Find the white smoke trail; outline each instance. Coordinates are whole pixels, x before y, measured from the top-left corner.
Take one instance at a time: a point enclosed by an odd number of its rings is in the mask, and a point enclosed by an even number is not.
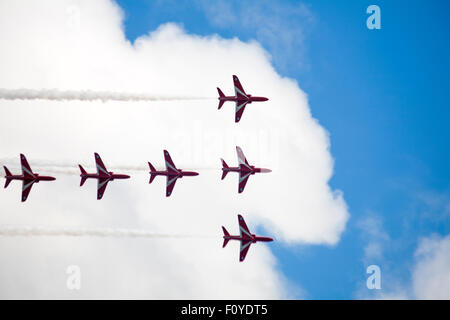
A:
[[[105,228],[86,229],[80,228],[81,229],[73,228],[51,228],[45,227],[23,226],[0,226],[0,236],[26,236],[24,237],[33,236],[58,236],[81,237],[85,236],[96,237],[132,238],[211,238],[215,236],[209,235],[169,234],[156,233],[142,230],[119,229]]]
[[[75,175],[79,175],[80,171],[78,167],[78,163],[51,161],[47,160],[33,159],[30,163],[30,165],[34,171],[43,174],[56,174]],[[114,172],[133,173],[149,173],[149,168],[146,162],[141,165],[115,165],[107,166],[107,169]],[[21,171],[19,158],[0,158],[0,165],[5,165],[12,171]],[[212,167],[191,165],[181,169],[190,170],[219,170],[219,167],[216,168]],[[86,171],[93,173],[97,171],[96,167],[89,165],[82,165]],[[157,170],[166,170],[162,167],[156,167]],[[4,176],[3,168],[0,173],[0,176]]]
[[[31,89],[8,89],[0,88],[0,99],[11,100],[34,100],[38,99],[42,100],[65,101],[69,100],[92,101],[99,100],[104,102],[109,101],[165,101],[188,100],[203,100],[214,99],[210,97],[182,96],[173,95],[169,96],[160,95],[138,94],[103,91],[93,91],[89,90],[79,91],[64,91],[56,89],[43,89],[39,90]]]
[[[32,170],[37,172],[41,174],[56,174],[75,175],[79,175],[80,171],[77,163],[59,162],[41,160],[33,160],[30,164]],[[20,161],[18,157],[11,158],[0,158],[0,164],[7,166],[10,171],[14,174],[19,174],[21,171]],[[4,176],[4,172],[2,168],[0,176]]]

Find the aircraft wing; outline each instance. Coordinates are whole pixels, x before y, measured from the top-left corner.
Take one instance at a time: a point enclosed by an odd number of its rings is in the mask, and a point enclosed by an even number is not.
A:
[[[237,100],[236,102],[235,117],[235,121],[236,123],[239,122],[242,117],[242,115],[245,109],[246,104],[247,106],[248,101]]]
[[[98,179],[97,192],[97,198],[98,200],[102,199],[103,196],[105,192],[107,185],[109,181],[109,179],[107,178],[100,178]]]
[[[176,167],[170,156],[169,152],[166,150],[164,150],[165,164],[168,171],[174,173],[179,173],[179,171]]]
[[[248,252],[252,242],[249,240],[242,240],[240,246],[240,262],[244,261],[245,258]]]
[[[247,226],[243,217],[241,216],[243,215],[238,215],[238,220],[240,232],[240,236],[245,239],[253,239],[253,237]]]
[[[240,167],[243,166],[243,167],[251,170],[252,169],[249,164],[242,150],[239,146],[236,146],[237,155],[238,159],[238,163]]]
[[[33,173],[31,168],[27,161],[26,157],[22,154],[20,156],[21,162],[21,166],[23,175],[25,178],[32,179],[36,178],[36,177]]]
[[[236,98],[239,100],[247,100],[248,98],[248,97],[243,88],[237,76],[235,75],[233,75],[233,79],[235,91]]]
[[[175,185],[178,178],[178,176],[169,176],[168,174],[167,178],[166,187],[166,197],[169,197],[171,195]]]
[[[97,173],[100,175],[104,175],[108,176],[110,175],[105,166],[101,158],[98,153],[95,153],[95,160],[97,169]]]
[[[23,180],[22,195],[22,202],[25,202],[27,199],[30,192],[35,181],[33,180]]]
[[[239,178],[238,193],[242,193],[243,192],[250,175],[249,171],[248,173],[240,171],[239,174]]]

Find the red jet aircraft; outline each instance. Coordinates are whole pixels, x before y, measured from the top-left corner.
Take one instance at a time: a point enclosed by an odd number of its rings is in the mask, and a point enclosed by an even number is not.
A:
[[[246,185],[248,179],[250,175],[257,173],[267,173],[272,171],[270,169],[260,168],[255,168],[255,166],[249,165],[247,160],[240,147],[236,146],[237,153],[238,159],[239,167],[229,167],[223,159],[221,159],[223,168],[222,169],[223,173],[222,174],[222,180],[225,178],[228,172],[239,172],[239,178],[238,193],[242,193]]]
[[[227,101],[233,101],[236,103],[235,116],[235,123],[239,122],[241,118],[245,108],[247,104],[251,104],[253,102],[258,102],[267,101],[269,98],[253,96],[249,94],[246,94],[237,76],[233,74],[233,79],[235,91],[235,96],[225,96],[221,90],[217,88],[219,95],[219,102],[218,109],[221,109],[222,105]]]
[[[240,240],[240,254],[239,258],[240,262],[244,261],[247,254],[252,243],[261,242],[270,242],[274,240],[269,237],[265,237],[257,236],[249,231],[244,219],[241,215],[238,215],[238,220],[240,232],[240,236],[234,235],[230,235],[223,225],[222,228],[224,234],[223,239],[224,239],[223,246],[224,249],[229,240]]]
[[[41,176],[37,173],[33,172],[24,155],[20,154],[21,165],[22,171],[22,175],[12,175],[6,166],[4,166],[6,182],[4,187],[7,188],[9,184],[12,180],[22,180],[23,182],[22,193],[22,197],[21,201],[24,202],[26,201],[34,183],[37,183],[41,181],[52,181],[56,178],[49,176]]]
[[[97,191],[97,199],[100,200],[103,196],[107,186],[108,182],[112,181],[116,179],[127,179],[131,177],[129,175],[119,174],[115,174],[112,172],[108,172],[99,155],[95,152],[95,160],[97,169],[97,173],[87,173],[84,168],[80,164],[79,166],[81,173],[80,175],[81,179],[80,186],[82,186],[88,178],[93,178],[98,180]]]
[[[186,176],[197,176],[198,174],[197,172],[185,171],[177,168],[172,160],[168,151],[164,150],[165,163],[167,171],[157,171],[149,161],[148,163],[150,170],[150,178],[149,183],[151,183],[157,175],[163,175],[167,176],[166,189],[166,197],[169,197],[172,193],[177,179]]]

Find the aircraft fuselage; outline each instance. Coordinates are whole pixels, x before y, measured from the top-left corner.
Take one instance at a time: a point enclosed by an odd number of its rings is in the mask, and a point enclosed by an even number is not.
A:
[[[96,173],[89,174],[91,173],[84,174],[80,174],[80,177],[86,179],[90,178],[97,179],[108,179],[112,181],[112,180],[119,179],[127,179],[131,177],[129,175],[121,174],[114,174],[113,172],[109,172],[109,175],[101,174],[94,174]]]
[[[262,242],[269,242],[273,241],[273,238],[260,236],[257,236],[253,234],[252,237],[252,238],[235,235],[223,236],[224,239],[227,240],[249,241],[253,242],[251,243]]]
[[[240,167],[231,167],[223,168],[221,169],[225,172],[241,172],[253,174],[258,173],[264,173],[271,172],[271,170],[270,169],[262,168],[256,168],[253,166],[251,166],[251,169],[249,169],[244,166],[242,168]]]
[[[241,103],[245,102],[249,103],[249,104],[253,102],[259,102],[268,101],[268,98],[264,97],[254,96],[248,95],[248,97],[247,99],[243,98],[238,98],[235,96],[228,96],[218,97],[219,101],[224,101],[243,102]]]
[[[180,169],[178,169],[179,173],[175,172],[164,170],[166,171],[152,171],[151,174],[154,175],[173,176],[177,176],[180,178],[182,178],[184,176],[197,176],[198,174],[197,172],[189,171],[184,171]]]
[[[39,174],[33,173],[35,177],[35,178],[26,177],[23,175],[6,175],[5,178],[9,180],[13,180],[30,181],[30,182],[33,181],[36,183],[38,183],[40,181],[52,181],[56,180],[56,178],[49,176],[40,176]]]

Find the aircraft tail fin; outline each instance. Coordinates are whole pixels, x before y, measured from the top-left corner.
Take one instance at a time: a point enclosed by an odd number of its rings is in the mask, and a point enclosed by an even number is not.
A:
[[[218,110],[219,108],[220,110],[223,105],[225,101],[226,100],[220,100],[220,97],[221,98],[225,97],[225,96],[221,90],[221,89],[217,87],[218,92],[219,96],[219,98],[220,102],[219,100]]]
[[[82,177],[80,183],[80,187],[84,185],[84,184],[87,179],[86,177]]]
[[[148,163],[150,170],[150,177],[149,184],[152,183],[152,182],[156,176],[155,172],[156,170],[153,165],[149,162]]]
[[[223,234],[224,232],[224,238],[223,247],[224,249],[229,241],[229,238],[225,238],[225,237],[229,237],[230,235],[226,229],[224,229],[226,228],[222,226]]]
[[[81,174],[85,175],[86,174],[87,174],[86,170],[80,165],[79,164],[79,168],[81,172]]]
[[[83,185],[87,179],[87,178],[83,176],[87,174],[87,173],[85,169],[80,165],[79,166],[81,173],[81,177],[80,186],[84,186]]]
[[[6,176],[10,176],[12,175],[8,168],[5,165],[4,168]],[[6,179],[5,183],[4,188],[7,188],[8,186],[11,181],[11,179],[7,178]]]
[[[221,160],[223,168],[224,169],[228,169],[229,167],[226,162],[222,159]],[[223,171],[222,175],[222,179],[221,177],[222,181],[226,176],[229,171],[225,170],[221,170]]]
[[[3,166],[5,171],[6,176],[11,176],[12,175],[8,168],[5,166]]]

